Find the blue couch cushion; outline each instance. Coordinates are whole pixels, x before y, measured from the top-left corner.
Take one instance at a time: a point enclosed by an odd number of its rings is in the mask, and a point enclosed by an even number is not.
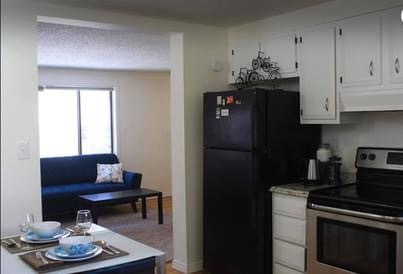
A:
[[[64,157],[41,158],[40,162],[41,168],[41,182],[42,186],[61,185],[83,182],[95,182],[97,175],[97,163],[104,164],[114,164],[120,162],[115,154],[94,154],[92,155],[87,155]]]
[[[121,183],[100,183],[96,184],[93,182],[80,182],[80,183],[61,185],[54,185],[50,186],[42,187],[42,196],[49,198],[63,196],[72,196],[76,197],[80,195],[99,193],[104,192],[117,191],[131,189],[127,184]]]
[[[80,206],[78,197],[79,195],[92,194],[104,192],[117,191],[129,189],[133,189],[126,184],[118,183],[108,183],[96,184],[93,182],[85,182],[83,183],[78,183],[63,185],[54,185],[42,187],[42,204],[44,217],[47,221],[50,214],[51,215],[67,212],[73,212],[77,210]]]

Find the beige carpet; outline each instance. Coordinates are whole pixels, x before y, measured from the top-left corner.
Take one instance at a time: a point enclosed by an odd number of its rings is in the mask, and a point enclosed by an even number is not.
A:
[[[172,214],[169,212],[164,212],[164,224],[160,225],[158,223],[158,212],[156,208],[147,208],[147,219],[142,219],[141,214],[141,206],[138,206],[138,213],[134,213],[130,205],[130,204],[116,206],[102,209],[99,211],[98,224],[125,236],[165,252],[167,261],[171,261],[173,257],[172,218]],[[71,225],[75,223],[74,217],[64,216],[62,221],[64,225]]]

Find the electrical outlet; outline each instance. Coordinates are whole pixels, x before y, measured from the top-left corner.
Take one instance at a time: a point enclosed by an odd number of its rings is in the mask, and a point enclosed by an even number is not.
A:
[[[17,159],[20,160],[26,160],[30,158],[30,154],[29,145],[28,141],[20,141],[18,142],[17,143]]]

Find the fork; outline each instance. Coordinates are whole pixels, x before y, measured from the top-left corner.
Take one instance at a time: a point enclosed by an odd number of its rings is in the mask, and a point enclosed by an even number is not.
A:
[[[35,254],[37,259],[40,259],[43,263],[44,264],[48,264],[49,262],[44,258],[42,253],[40,251],[36,251]]]

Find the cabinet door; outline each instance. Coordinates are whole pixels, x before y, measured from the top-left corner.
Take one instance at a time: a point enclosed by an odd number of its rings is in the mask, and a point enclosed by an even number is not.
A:
[[[387,74],[387,79],[392,83],[403,83],[403,24],[401,21],[401,13],[402,7],[383,13],[382,18],[382,25],[383,23],[382,33],[384,37],[384,42],[386,55],[385,66],[385,70]]]
[[[339,79],[342,88],[349,87],[379,85],[381,80],[381,30],[380,15],[370,15],[357,17],[342,21],[338,26],[337,51],[339,71]]]
[[[230,68],[229,83],[234,83],[239,74],[241,68],[245,68],[252,69],[252,60],[257,56],[259,48],[259,40],[238,40],[233,42],[229,49],[230,51]]]
[[[325,123],[329,121],[337,122],[338,117],[337,113],[338,109],[335,80],[336,76],[335,71],[335,29],[333,25],[326,25],[303,31],[301,35],[302,41],[298,46],[298,54],[300,66],[300,92],[301,114],[301,123]]]
[[[290,73],[296,73],[297,70],[296,65],[297,60],[296,45],[296,37],[295,33],[289,33],[284,35],[272,36],[268,36],[262,39],[261,44],[261,48],[265,55],[270,57],[271,61],[277,62],[280,68],[280,72],[285,78]]]

